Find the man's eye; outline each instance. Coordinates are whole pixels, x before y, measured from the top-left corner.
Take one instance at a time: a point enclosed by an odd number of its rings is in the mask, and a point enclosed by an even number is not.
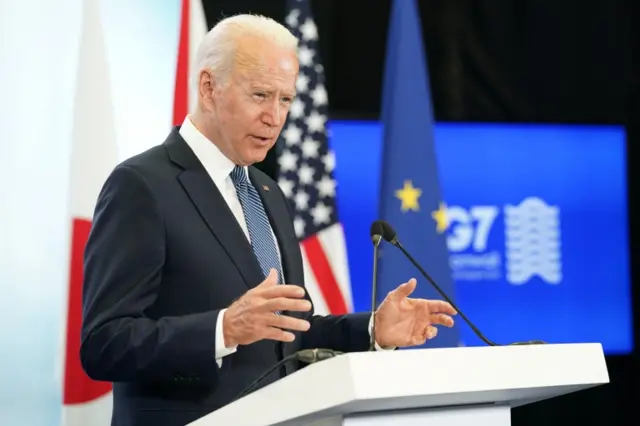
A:
[[[266,94],[262,93],[254,93],[254,96],[258,98],[263,99],[266,97]]]

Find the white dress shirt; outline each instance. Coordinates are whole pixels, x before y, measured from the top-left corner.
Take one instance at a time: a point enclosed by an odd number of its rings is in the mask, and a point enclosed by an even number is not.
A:
[[[193,124],[187,115],[182,125],[179,132],[201,163],[222,195],[249,241],[250,239],[243,211],[230,175],[236,165],[222,153],[217,146],[207,139]],[[237,350],[237,346],[227,348],[224,343],[224,336],[222,326],[226,309],[222,309],[216,322],[216,335],[215,360],[221,367],[223,357],[233,353]],[[281,256],[275,235],[272,229],[272,234],[275,241],[279,256]],[[383,350],[376,342],[376,350]],[[370,321],[369,331],[371,334],[372,322]],[[246,166],[244,173],[248,173]]]

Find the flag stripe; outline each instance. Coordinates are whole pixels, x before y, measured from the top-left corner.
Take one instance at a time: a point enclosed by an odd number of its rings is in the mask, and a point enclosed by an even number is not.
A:
[[[201,43],[208,31],[208,26],[204,12],[202,0],[191,0],[190,3],[189,42],[189,70],[191,71],[194,65],[197,52]],[[190,107],[196,99],[191,98],[197,98],[192,90],[189,90],[187,95]],[[190,81],[191,73],[188,74],[188,85],[191,89]]]
[[[321,283],[320,290],[331,314],[342,314],[347,313],[347,308],[338,284],[335,277],[331,266],[317,234],[315,234],[305,239],[302,243],[307,255],[309,262],[317,283]]]
[[[82,314],[83,253],[91,227],[91,221],[75,218],[72,223],[72,248],[71,252],[67,320],[67,354],[65,362],[65,373],[63,399],[65,404],[77,404],[93,400],[111,391],[111,383],[94,381],[87,376],[82,367],[79,355],[80,351],[80,339]]]
[[[301,251],[303,262],[305,285],[308,294],[313,303],[315,315],[327,315],[330,313],[329,309],[321,292],[320,287],[316,281],[316,277],[313,273],[309,259],[303,245],[301,243]]]
[[[173,125],[178,125],[183,122],[184,118],[188,111],[188,88],[190,49],[190,0],[182,0],[181,11],[180,34],[178,49],[175,81],[174,96],[173,121]]]
[[[353,305],[352,292],[350,284],[347,249],[346,248],[346,243],[342,224],[338,222],[332,225],[326,229],[318,233],[318,238],[332,267],[333,273],[340,288],[344,303],[349,311],[353,311]]]

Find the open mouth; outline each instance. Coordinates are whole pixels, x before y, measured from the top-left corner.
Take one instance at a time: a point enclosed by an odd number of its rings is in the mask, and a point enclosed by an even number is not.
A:
[[[272,138],[257,136],[253,135],[252,138],[262,143],[266,143],[270,141],[271,139]]]

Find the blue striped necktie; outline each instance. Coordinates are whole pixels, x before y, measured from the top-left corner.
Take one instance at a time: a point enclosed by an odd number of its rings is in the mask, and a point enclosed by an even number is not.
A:
[[[278,284],[283,283],[280,261],[275,241],[273,237],[269,221],[260,197],[256,189],[249,180],[245,169],[236,165],[230,175],[235,187],[237,195],[243,210],[251,244],[254,253],[259,263],[265,278],[268,274],[270,269],[273,268],[278,272]]]

